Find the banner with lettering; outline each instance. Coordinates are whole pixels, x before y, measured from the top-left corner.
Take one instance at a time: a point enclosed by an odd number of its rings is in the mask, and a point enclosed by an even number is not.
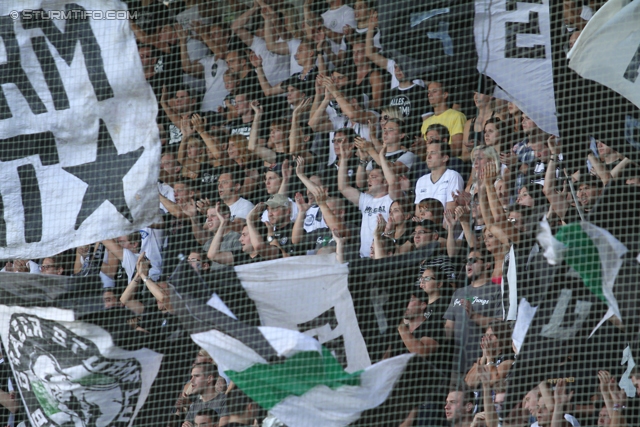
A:
[[[478,56],[478,70],[493,79],[503,92],[497,95],[513,102],[543,130],[548,133],[559,135],[555,105],[551,56],[549,0],[475,0],[475,39]]]
[[[52,308],[38,308],[10,307],[2,305],[0,309],[0,334],[16,383],[16,389],[33,426],[62,425],[130,426],[144,403],[159,369],[162,355],[145,348],[134,351],[126,351],[114,346],[109,333],[95,325],[74,321],[74,312]]]
[[[84,1],[3,1],[0,5],[0,109],[0,257],[33,259],[56,254],[66,249],[125,234],[153,222],[158,210],[156,183],[160,147],[156,123],[157,105],[151,89],[145,79],[133,34],[130,30],[126,4],[116,0]]]

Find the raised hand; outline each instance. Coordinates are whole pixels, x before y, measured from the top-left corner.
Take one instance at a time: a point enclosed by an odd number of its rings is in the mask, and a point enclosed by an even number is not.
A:
[[[370,13],[369,20],[369,24],[368,22],[369,28],[370,29],[375,29],[378,25],[378,15],[377,11],[373,11]]]
[[[558,139],[553,135],[552,135],[548,138],[547,143],[549,150],[552,155],[556,155],[559,154],[560,150],[560,145]]]
[[[185,117],[181,118],[181,126],[180,126],[182,134],[183,134],[183,138],[187,138],[189,136],[194,133],[194,127],[192,126],[191,119],[190,117]]]
[[[321,95],[325,93],[325,89],[323,85],[323,79],[321,74],[316,75],[315,84],[315,91],[317,95]]]
[[[226,224],[227,220],[221,213],[220,210],[220,202],[217,202],[215,206],[214,211],[221,224],[222,225]]]
[[[317,186],[310,189],[310,190],[314,196],[316,204],[319,206],[321,206],[325,205],[328,197],[328,191],[326,188]]]
[[[495,182],[497,178],[497,172],[495,163],[491,161],[486,164],[483,169],[485,185],[493,185]]]
[[[345,144],[340,144],[340,162],[345,161],[353,156],[353,152],[352,150],[346,151],[345,146]]]
[[[457,221],[456,219],[455,210],[450,209],[445,211],[444,214],[445,223],[446,223],[448,229],[452,229],[456,225]]]
[[[376,236],[380,236],[384,231],[386,227],[387,223],[384,218],[382,214],[378,214],[377,223],[375,233]]]
[[[297,156],[296,159],[296,169],[295,169],[297,177],[305,176],[304,174],[305,162],[304,158],[301,156]]]
[[[256,115],[261,115],[264,111],[263,107],[260,105],[259,101],[255,100],[253,101],[251,101],[250,106]]]
[[[468,207],[458,206],[455,210],[455,220],[458,222],[464,223],[468,223],[470,219],[470,211]]]
[[[517,162],[517,156],[510,150],[506,150],[508,151],[503,152],[499,155],[501,163],[506,165],[508,166],[512,166],[516,164]]]
[[[145,252],[141,252],[136,263],[136,270],[139,276],[144,279],[148,276],[150,265]]]
[[[180,42],[185,41],[186,41],[189,35],[187,30],[183,28],[182,24],[177,23],[175,24],[174,25],[174,30]]]
[[[294,197],[297,206],[299,211],[299,215],[304,215],[307,210],[309,209],[309,205],[305,200],[303,196],[300,192],[297,192]]]
[[[197,215],[196,202],[192,199],[189,200],[189,201],[185,203],[180,205],[181,208],[183,212],[187,217],[192,218],[196,216]]]
[[[313,99],[309,97],[305,97],[303,101],[297,106],[295,107],[293,111],[293,115],[299,115],[299,114],[310,110]]]
[[[266,203],[262,202],[261,202],[254,206],[254,207],[249,213],[247,216],[247,221],[255,221],[259,219],[266,208]]]
[[[367,153],[369,149],[373,147],[373,144],[365,139],[359,136],[354,138],[355,146],[360,150],[362,150],[362,152]]]
[[[207,211],[211,205],[211,201],[207,198],[203,198],[205,199],[199,199],[196,203],[196,207],[199,213],[203,215],[206,215]]]
[[[388,150],[386,143],[384,143],[379,153],[380,157],[383,158],[385,157]]]
[[[191,123],[194,129],[200,134],[205,132],[206,119],[202,117],[198,114],[194,114],[191,118]]]
[[[485,425],[486,416],[484,410],[483,412],[479,412],[475,415],[473,420],[469,427],[480,427]]]
[[[566,382],[564,379],[560,379],[557,383],[554,392],[554,399],[555,405],[561,405],[563,406],[570,402],[573,396],[574,392],[575,391],[571,391],[568,395],[566,392]]]
[[[490,383],[491,379],[491,374],[489,369],[486,364],[479,363],[476,370],[478,379],[482,382],[483,385],[488,384]]]
[[[469,206],[472,199],[472,195],[469,193],[465,191],[461,191],[457,192],[452,192],[452,194],[453,199],[456,203],[456,205],[461,206]]]
[[[283,181],[288,181],[290,178],[292,174],[292,168],[289,159],[285,159],[282,164],[282,175]]]
[[[262,57],[252,52],[250,56],[250,61],[254,68],[261,68],[263,63]]]
[[[387,223],[385,227],[384,234],[386,235],[390,235],[394,233],[397,226],[397,225],[393,217],[390,215]]]

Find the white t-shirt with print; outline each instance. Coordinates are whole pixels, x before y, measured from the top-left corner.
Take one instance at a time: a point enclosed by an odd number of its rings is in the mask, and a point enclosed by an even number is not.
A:
[[[202,102],[201,111],[217,111],[218,106],[224,106],[224,99],[229,93],[225,87],[223,77],[224,74],[228,68],[226,61],[217,58],[213,55],[201,59],[199,62],[204,67],[204,76],[206,84],[206,90]]]
[[[305,218],[303,226],[306,232],[309,233],[317,229],[324,228],[329,228],[320,213],[321,218],[318,222],[318,215],[320,211],[320,207],[316,205],[312,205],[307,210],[305,214]]]
[[[388,194],[382,197],[376,198],[366,193],[361,193],[359,199],[359,209],[362,214],[360,257],[370,257],[371,247],[374,237],[374,232],[377,226],[378,214],[382,214],[384,218],[387,222],[391,204],[394,202]]]

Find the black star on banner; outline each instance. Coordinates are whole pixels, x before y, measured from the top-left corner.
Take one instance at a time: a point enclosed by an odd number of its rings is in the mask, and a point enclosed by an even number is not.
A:
[[[63,167],[63,169],[85,182],[88,186],[82,201],[82,205],[76,219],[75,230],[96,210],[106,201],[110,202],[128,221],[133,222],[133,218],[124,196],[123,179],[144,152],[144,146],[124,154],[118,154],[112,139],[103,120],[100,120],[96,160],[92,162],[70,167]]]

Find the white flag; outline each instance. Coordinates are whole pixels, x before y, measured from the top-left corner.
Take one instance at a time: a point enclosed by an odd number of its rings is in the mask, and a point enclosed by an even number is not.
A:
[[[255,303],[262,325],[300,331],[315,338],[333,353],[336,358],[344,365],[347,372],[353,372],[366,368],[371,364],[365,343],[356,318],[353,301],[348,288],[348,266],[337,262],[333,254],[308,257],[293,257],[265,262],[244,265],[235,268],[236,273],[248,295]]]
[[[553,84],[549,10],[549,0],[528,3],[499,0],[476,0],[474,32],[478,57],[478,70],[490,77],[499,85],[503,92],[500,96],[513,102],[545,132],[559,136],[557,121],[555,114],[555,102]]]
[[[156,183],[160,147],[156,122],[157,102],[144,76],[134,37],[129,27],[128,12],[124,3],[115,0],[33,1],[12,1],[0,2],[0,172],[0,257],[31,259],[52,255],[68,248],[122,235],[147,225],[155,219],[158,205]]]
[[[610,0],[596,13],[583,30],[568,55],[569,59],[569,67],[585,78],[590,79],[609,87],[640,107],[640,81],[639,77],[640,69],[640,0]]]

